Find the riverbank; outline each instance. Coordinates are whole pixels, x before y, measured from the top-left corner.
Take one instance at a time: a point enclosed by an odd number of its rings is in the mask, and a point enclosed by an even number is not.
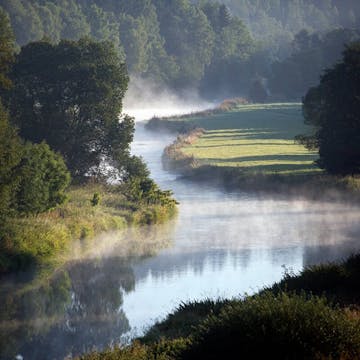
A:
[[[126,196],[127,191],[118,186],[108,186],[96,184],[89,184],[84,186],[72,186],[68,192],[68,201],[55,209],[41,214],[24,217],[12,218],[3,226],[0,259],[0,274],[15,271],[24,270],[32,266],[46,265],[50,263],[61,261],[73,241],[78,240],[90,239],[104,232],[124,229],[130,226],[146,225],[164,222],[176,213],[176,202],[169,198],[168,202],[150,203],[145,201],[130,199]]]
[[[360,272],[360,255],[338,264],[325,264],[307,268],[297,275],[287,273],[282,281],[256,295],[233,299],[208,300],[182,304],[164,320],[151,327],[144,336],[128,347],[109,350],[101,353],[93,353],[79,358],[84,360],[103,359],[165,359],[172,360],[204,358],[211,359],[240,357],[263,358],[275,357],[279,359],[291,358],[296,359],[354,359],[360,357],[360,288],[358,280]]]
[[[294,103],[287,104],[267,104],[253,105],[239,104],[229,110],[196,114],[173,118],[151,119],[147,125],[148,130],[164,130],[181,133],[174,143],[165,148],[163,162],[167,169],[177,171],[183,175],[198,181],[208,181],[219,184],[232,189],[241,189],[246,191],[267,192],[273,192],[289,195],[305,195],[312,198],[324,197],[329,198],[346,197],[360,194],[360,178],[350,176],[344,177],[328,175],[316,166],[317,154],[294,141],[296,135],[312,132],[304,123],[300,104]]]

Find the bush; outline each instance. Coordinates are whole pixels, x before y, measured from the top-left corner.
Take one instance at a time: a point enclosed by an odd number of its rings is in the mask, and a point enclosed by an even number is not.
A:
[[[323,358],[340,359],[354,359],[360,357],[360,329],[359,322],[348,318],[343,311],[331,309],[323,298],[313,297],[307,298],[303,295],[290,295],[283,293],[275,296],[270,293],[251,297],[227,306],[223,309],[219,316],[210,316],[200,325],[193,336],[192,345],[181,354],[180,359],[221,359],[246,358],[307,359]]]
[[[55,207],[66,200],[65,191],[70,182],[70,175],[61,155],[53,152],[46,143],[36,144],[27,143],[24,148],[24,152],[16,174],[20,179],[15,197],[16,209],[20,214],[40,213]]]
[[[272,286],[270,290],[274,293],[285,291],[304,291],[319,295],[324,295],[331,300],[342,305],[348,305],[360,303],[360,254],[351,257],[343,263],[338,264],[334,263],[317,265],[305,268],[300,274],[296,276],[288,275],[280,282]]]

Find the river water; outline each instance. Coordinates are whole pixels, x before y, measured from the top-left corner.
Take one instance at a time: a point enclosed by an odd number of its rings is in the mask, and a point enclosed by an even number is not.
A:
[[[180,204],[178,217],[167,224],[103,235],[95,241],[74,247],[71,261],[63,268],[38,285],[19,277],[3,279],[0,288],[1,303],[0,342],[0,359],[14,359],[17,354],[26,359],[59,359],[130,339],[142,333],[157,320],[162,319],[182,301],[218,297],[233,297],[252,293],[281,279],[285,272],[297,272],[307,265],[341,259],[359,250],[359,206],[331,201],[310,201],[303,198],[265,197],[251,193],[225,191],[219,187],[191,182],[161,168],[161,156],[164,146],[173,140],[173,135],[147,132],[142,125],[138,123],[133,149],[134,154],[142,155],[147,163],[156,182],[164,189],[172,189]]]

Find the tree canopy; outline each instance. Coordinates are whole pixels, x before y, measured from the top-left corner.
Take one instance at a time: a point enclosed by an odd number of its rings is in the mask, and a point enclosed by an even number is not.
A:
[[[43,212],[56,206],[64,202],[65,198],[65,191],[70,182],[70,175],[60,154],[54,153],[47,144],[43,143],[39,144],[24,143],[19,137],[15,128],[10,124],[8,115],[0,100],[0,211],[0,223],[7,217],[19,214],[24,215]],[[1,230],[2,224],[0,224],[0,237],[1,239]]]
[[[76,40],[88,36],[97,41],[109,41],[113,43],[116,51],[122,62],[126,62],[130,74],[151,80],[181,92],[190,87],[198,88],[202,96],[213,98],[246,94],[258,76],[269,79],[269,85],[273,94],[288,99],[300,99],[309,86],[314,86],[323,67],[331,66],[340,56],[343,44],[355,39],[341,38],[341,28],[356,29],[360,24],[360,6],[357,1],[341,0],[184,0],[175,1],[155,0],[134,0],[130,1],[108,0],[0,0],[0,5],[9,16],[19,47],[46,37],[56,44],[61,39]],[[312,48],[303,48],[309,37],[319,41],[320,51],[314,41]],[[327,39],[324,34],[336,29],[340,32]],[[330,50],[332,42],[336,45]]]
[[[273,94],[276,94],[283,98],[294,100],[301,99],[309,88],[316,85],[323,70],[331,66],[336,62],[341,59],[341,55],[345,45],[359,39],[360,37],[360,30],[338,29],[323,34],[315,33],[304,30],[300,32],[296,35],[292,44],[292,54],[287,58],[281,61],[275,61],[272,65],[269,77],[269,86]]]
[[[155,0],[134,0],[130,2],[113,0],[102,1],[98,0],[85,1],[81,0],[0,0],[0,4],[10,17],[18,45],[22,46],[34,41],[41,41],[45,36],[55,43],[62,39],[76,40],[88,35],[94,40],[112,42],[122,61],[126,61],[129,72],[137,76],[146,77],[176,89],[195,87],[208,76],[220,80],[225,62],[236,58],[238,63],[242,63],[254,49],[253,40],[241,20],[231,15],[227,7],[219,4],[196,5],[190,0],[173,1]]]
[[[0,8],[0,95],[3,90],[7,89],[11,86],[11,82],[8,76],[11,66],[15,59],[14,52],[15,54],[15,40],[13,32],[11,27],[9,18],[5,11]]]
[[[108,42],[96,42],[86,39],[76,41],[63,40],[56,45],[43,41],[28,44],[22,48],[12,72],[14,88],[11,93],[10,106],[12,118],[18,127],[20,136],[35,143],[46,141],[52,149],[61,153],[73,176],[80,179],[92,173],[96,173],[104,161],[121,168],[122,156],[127,153],[133,134],[133,119],[124,116],[119,122],[119,115],[122,109],[122,99],[127,88],[128,78],[125,65],[120,63],[118,55],[113,45]]]
[[[325,169],[330,173],[339,174],[356,174],[360,173],[360,41],[347,47],[343,54],[343,60],[332,68],[327,70],[322,77],[319,85],[309,90],[303,101],[303,110],[306,122],[315,126],[317,132],[312,136],[303,136],[299,139],[310,148],[318,148],[320,158],[318,162],[320,166]]]

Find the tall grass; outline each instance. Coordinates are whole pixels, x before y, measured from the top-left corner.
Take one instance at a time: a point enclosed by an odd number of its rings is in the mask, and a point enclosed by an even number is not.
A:
[[[3,225],[1,233],[0,273],[24,269],[31,265],[45,264],[52,261],[54,257],[60,255],[66,251],[73,240],[91,238],[103,232],[123,229],[130,225],[141,225],[162,222],[173,215],[176,211],[174,206],[149,205],[128,201],[122,192],[115,188],[98,185],[87,185],[87,186],[71,188],[68,194],[69,199],[67,203],[54,210],[42,214],[20,218],[13,218]],[[96,192],[102,200],[98,205],[94,206],[91,202]]]

